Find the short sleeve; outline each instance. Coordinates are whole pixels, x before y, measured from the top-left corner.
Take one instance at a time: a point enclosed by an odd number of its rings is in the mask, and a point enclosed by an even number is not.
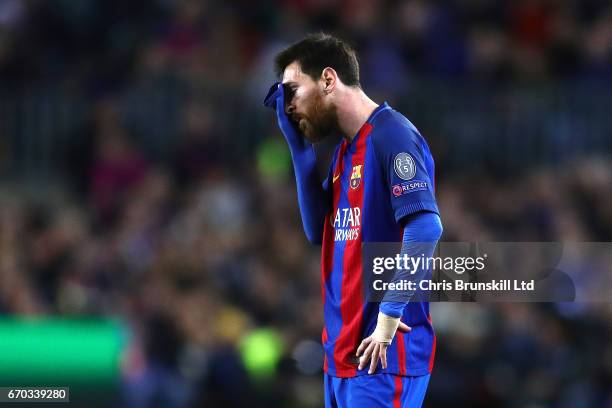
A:
[[[406,123],[397,121],[390,124],[382,125],[380,130],[373,139],[375,154],[381,166],[390,197],[395,219],[398,222],[406,216],[422,211],[429,211],[439,214],[434,192],[434,162],[425,141],[411,123],[406,120]]]

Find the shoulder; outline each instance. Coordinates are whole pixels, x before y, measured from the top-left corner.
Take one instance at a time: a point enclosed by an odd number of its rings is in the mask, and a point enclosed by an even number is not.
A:
[[[375,150],[382,152],[390,149],[399,148],[420,148],[422,137],[417,129],[410,120],[400,113],[391,108],[382,112],[376,117],[372,123],[373,129],[371,137]]]

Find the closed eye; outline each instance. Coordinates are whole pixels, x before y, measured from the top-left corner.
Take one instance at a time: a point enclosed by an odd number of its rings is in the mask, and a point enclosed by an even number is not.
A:
[[[284,91],[286,96],[286,100],[289,101],[294,97],[297,90],[297,86],[290,85],[286,84],[284,84]]]

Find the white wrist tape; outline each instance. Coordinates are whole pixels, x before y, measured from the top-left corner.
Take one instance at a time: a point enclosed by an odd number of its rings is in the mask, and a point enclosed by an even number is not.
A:
[[[379,312],[376,327],[373,333],[372,332],[372,337],[375,341],[386,344],[391,344],[393,338],[398,328],[400,322],[400,318],[391,317]]]

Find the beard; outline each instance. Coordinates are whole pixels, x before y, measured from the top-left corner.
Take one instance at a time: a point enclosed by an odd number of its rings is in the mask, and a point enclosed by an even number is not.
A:
[[[312,143],[316,143],[322,141],[331,134],[335,133],[339,133],[338,117],[336,107],[332,105],[325,107],[322,96],[318,94],[311,106],[306,110],[305,114],[298,117],[296,122],[297,126],[305,139]]]

